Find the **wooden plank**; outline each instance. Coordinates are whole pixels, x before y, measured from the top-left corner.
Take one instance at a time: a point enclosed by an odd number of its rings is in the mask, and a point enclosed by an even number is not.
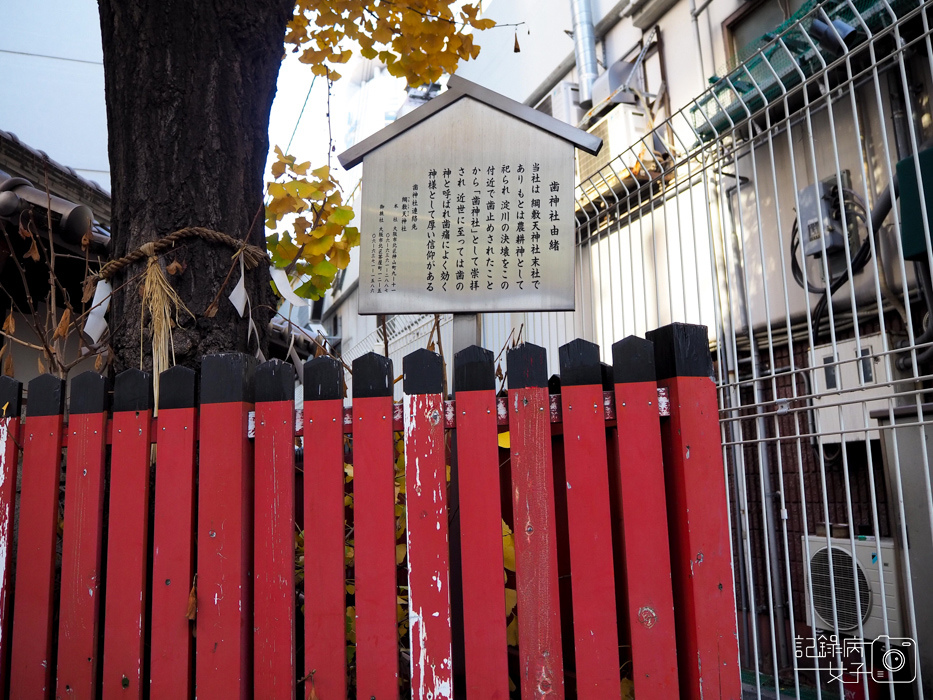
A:
[[[409,601],[409,635],[411,642],[411,692],[413,698],[452,698],[453,688],[451,615],[449,564],[445,434],[443,422],[443,365],[440,355],[421,348],[403,358],[405,421],[406,507]]]
[[[192,369],[177,366],[162,373],[160,378],[159,415],[156,437],[158,447],[157,452],[153,530],[153,553],[150,694],[152,698],[192,698],[194,694],[194,640],[192,625],[186,615],[194,573],[195,462],[198,426],[197,407],[197,375]]]
[[[109,380],[90,370],[74,378],[72,382],[68,425],[69,445],[67,456],[58,652],[57,694],[61,697],[93,697],[97,695],[99,654],[98,648],[102,586],[103,520],[105,497],[106,426],[108,420]]]
[[[294,398],[295,374],[291,364],[272,359],[258,367],[256,376],[255,507],[254,513],[255,533],[254,567],[255,605],[253,616],[254,660],[254,696],[271,700],[295,698],[295,485]]]
[[[659,417],[656,408],[657,393],[653,344],[649,341],[632,336],[613,345],[614,376],[618,426],[614,438],[617,457],[616,470],[612,480],[614,495],[620,505],[621,517],[616,524],[616,538],[618,542],[625,600],[635,693],[640,699],[663,700],[679,696],[675,624],[670,565],[670,552]]]
[[[619,641],[616,617],[615,576],[613,563],[607,451],[598,345],[581,340],[575,340],[559,349],[562,386],[565,478],[570,555],[577,697],[598,700],[621,697],[619,667]]]
[[[305,637],[304,696],[309,697],[312,687],[319,698],[347,698],[345,528],[343,433],[343,366],[333,358],[322,356],[306,363],[304,367],[304,516],[305,532],[310,534],[305,540]]]
[[[252,561],[253,471],[252,447],[247,436],[248,414],[253,405],[253,373],[256,359],[238,352],[206,356],[202,361],[200,393],[201,398],[197,562],[196,683],[198,696],[210,698],[248,698],[252,693],[252,583],[250,574]]]
[[[457,448],[461,537],[464,642],[467,695],[492,700],[505,700],[509,697],[508,654],[506,630],[504,579],[495,386],[493,353],[473,345],[455,355],[454,382],[456,395]]]
[[[669,388],[672,407],[671,419],[662,424],[662,443],[672,556],[672,572],[676,620],[681,696],[687,698],[714,697],[735,700],[741,699],[741,682],[738,661],[737,628],[728,521],[728,511],[718,418],[718,407],[706,327],[683,324],[673,324],[649,333],[647,338],[654,342],[658,385]]]
[[[22,383],[12,378],[0,376],[0,406],[3,410],[0,420],[0,695],[4,695],[8,688],[11,629],[12,569],[13,538],[16,507],[16,487],[21,436]]]
[[[560,394],[549,395],[549,410],[551,423],[558,423],[562,422]],[[615,420],[615,407],[613,391],[603,391],[604,418],[607,422]],[[444,401],[444,426],[449,429],[456,428],[456,416],[455,401],[448,400]],[[503,426],[508,424],[507,397],[496,397],[496,413],[498,425]],[[669,416],[670,405],[666,388],[658,388],[657,410],[660,417]],[[392,413],[394,430],[402,431],[404,427],[402,403],[394,403]],[[353,408],[348,406],[343,408],[342,418],[344,433],[351,433],[353,424]],[[296,409],[296,435],[301,437],[304,423],[303,408]],[[255,416],[251,412],[249,422],[249,438],[255,438]]]
[[[110,478],[107,584],[105,606],[104,660],[102,686],[104,698],[129,697],[141,698],[146,690],[143,676],[147,597],[148,549],[152,400],[152,379],[149,373],[133,369],[117,375],[114,390],[113,441]]]
[[[397,599],[394,494],[394,447],[392,425],[392,361],[370,352],[353,362],[354,422],[353,440],[354,458],[354,529],[355,551],[354,562],[356,625],[357,697],[381,700],[398,697],[398,648],[396,611]]]
[[[52,628],[54,616],[54,573],[58,530],[64,399],[65,391],[64,381],[49,375],[41,375],[28,383],[27,418],[24,431],[23,460],[20,500],[19,533],[13,623],[10,698],[30,700],[51,696],[52,691],[52,672],[55,667],[54,651],[52,647]]]
[[[510,350],[506,356],[510,383],[508,409],[511,446],[512,491],[516,560],[521,694],[523,698],[548,697],[554,699],[564,698],[563,666],[557,568],[557,543],[551,448],[551,427],[548,413],[547,370],[545,349],[527,343]]]

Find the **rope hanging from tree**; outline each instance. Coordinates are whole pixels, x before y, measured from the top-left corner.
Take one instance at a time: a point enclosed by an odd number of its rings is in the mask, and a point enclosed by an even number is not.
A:
[[[89,285],[101,280],[108,280],[130,264],[147,259],[147,265],[143,278],[140,317],[140,365],[142,370],[145,317],[149,316],[150,326],[154,397],[158,407],[160,373],[175,364],[172,332],[180,309],[194,317],[167,279],[158,261],[158,255],[173,248],[178,241],[190,238],[198,238],[215,243],[220,243],[235,249],[234,257],[240,256],[245,269],[254,269],[268,259],[265,250],[218,231],[201,227],[186,227],[154,241],[148,242],[121,258],[106,263],[95,276],[89,279]]]
[[[121,258],[107,262],[96,275],[96,279],[103,279],[108,280],[127,266],[135,262],[158,255],[174,247],[176,242],[188,238],[200,238],[207,241],[224,244],[239,251],[242,256],[247,269],[253,269],[269,259],[265,250],[257,246],[246,243],[227,234],[203,227],[187,227],[169,234],[157,240],[144,245]]]

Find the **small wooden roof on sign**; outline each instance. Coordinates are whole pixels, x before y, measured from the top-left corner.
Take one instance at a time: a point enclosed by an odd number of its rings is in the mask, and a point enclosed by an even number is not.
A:
[[[560,138],[595,156],[602,146],[602,139],[559,120],[533,108],[515,101],[454,74],[449,80],[447,90],[435,98],[364,140],[338,155],[338,160],[346,170],[362,162],[365,156],[408,130],[465,97],[469,97]]]

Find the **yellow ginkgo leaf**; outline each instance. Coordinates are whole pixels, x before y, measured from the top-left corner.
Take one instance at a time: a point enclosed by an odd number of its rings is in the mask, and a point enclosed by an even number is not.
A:
[[[511,646],[517,646],[519,641],[518,632],[518,618],[513,618],[507,627],[507,644]]]

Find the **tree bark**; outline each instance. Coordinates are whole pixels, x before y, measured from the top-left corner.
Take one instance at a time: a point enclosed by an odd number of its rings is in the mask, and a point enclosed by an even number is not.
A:
[[[263,174],[268,151],[268,120],[283,50],[284,27],[294,11],[294,0],[99,0],[102,34],[112,187],[112,257],[117,259],[149,242],[186,227],[199,225],[263,247]],[[241,319],[226,297],[240,278],[239,263],[231,273],[233,249],[198,239],[187,239],[159,259],[163,269],[177,259],[185,271],[168,277],[194,318],[181,310],[173,336],[176,363],[196,368],[204,354],[228,351],[256,351],[255,337],[247,343],[248,318]],[[151,367],[150,339],[141,318],[140,284],[146,261],[126,267],[112,280],[115,290],[110,309],[115,368]],[[275,303],[266,265],[246,273],[246,286],[261,344]],[[220,291],[217,315],[208,319],[203,314]]]

